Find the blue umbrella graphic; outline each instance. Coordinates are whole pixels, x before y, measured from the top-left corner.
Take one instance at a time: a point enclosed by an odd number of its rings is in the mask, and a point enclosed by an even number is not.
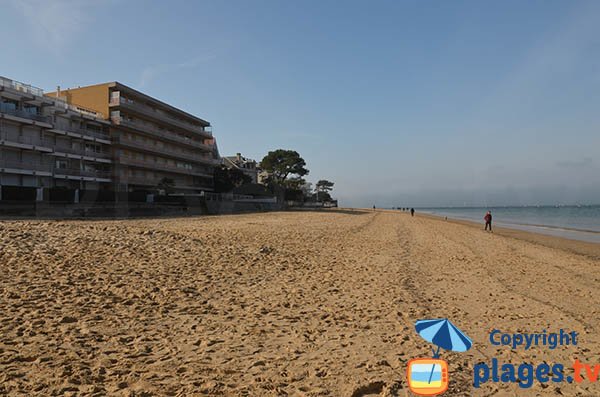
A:
[[[434,358],[438,358],[440,348],[458,352],[466,352],[472,345],[471,339],[447,319],[431,319],[429,320],[418,320],[415,325],[415,329],[423,339],[437,346],[437,352],[432,349]],[[435,367],[434,363],[429,379],[430,384]]]

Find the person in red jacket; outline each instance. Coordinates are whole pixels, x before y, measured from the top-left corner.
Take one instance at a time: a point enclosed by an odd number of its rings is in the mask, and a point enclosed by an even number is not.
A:
[[[485,230],[487,231],[489,226],[489,230],[492,231],[492,215],[490,211],[488,211],[484,217],[485,225]]]

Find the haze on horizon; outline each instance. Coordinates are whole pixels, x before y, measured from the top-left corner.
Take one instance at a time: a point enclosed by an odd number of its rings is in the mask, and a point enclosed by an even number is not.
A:
[[[284,2],[271,0],[211,2],[156,2],[113,0],[76,1],[0,0],[0,32],[3,36],[0,75],[51,90],[117,80],[211,121],[221,155],[240,153],[259,160],[271,149],[296,149],[308,162],[308,180],[328,179],[335,182],[334,194],[343,206],[427,206],[560,204],[600,204],[600,2],[588,1],[478,2],[350,1],[343,4],[318,1]]]

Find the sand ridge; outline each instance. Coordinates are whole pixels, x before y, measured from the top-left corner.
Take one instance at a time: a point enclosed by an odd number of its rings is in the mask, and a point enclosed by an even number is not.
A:
[[[599,346],[597,309],[591,304],[598,289],[597,258],[485,232],[470,226],[385,211],[329,211],[274,213],[214,217],[105,221],[6,221],[0,223],[0,393],[15,395],[112,395],[135,396],[166,395],[294,395],[319,396],[408,395],[405,374],[407,360],[430,356],[430,346],[414,333],[414,321],[421,318],[449,317],[477,342],[467,354],[443,353],[450,366],[451,383],[448,395],[518,395],[518,386],[489,384],[476,391],[471,388],[473,363],[493,357],[515,361],[571,363],[574,356],[589,362],[598,362],[593,346]],[[513,331],[533,332],[560,327],[581,333],[581,345],[572,349],[516,351],[486,343],[490,327]],[[542,395],[598,395],[598,386],[587,384],[536,385],[529,391]]]

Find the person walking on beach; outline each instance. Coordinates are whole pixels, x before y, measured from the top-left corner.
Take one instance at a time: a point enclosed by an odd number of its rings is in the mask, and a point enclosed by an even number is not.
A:
[[[489,226],[489,230],[492,231],[492,215],[490,211],[488,211],[484,217],[485,225],[485,230],[487,231]]]
[[[415,211],[414,208],[411,208],[410,210],[411,216],[414,216]]]

